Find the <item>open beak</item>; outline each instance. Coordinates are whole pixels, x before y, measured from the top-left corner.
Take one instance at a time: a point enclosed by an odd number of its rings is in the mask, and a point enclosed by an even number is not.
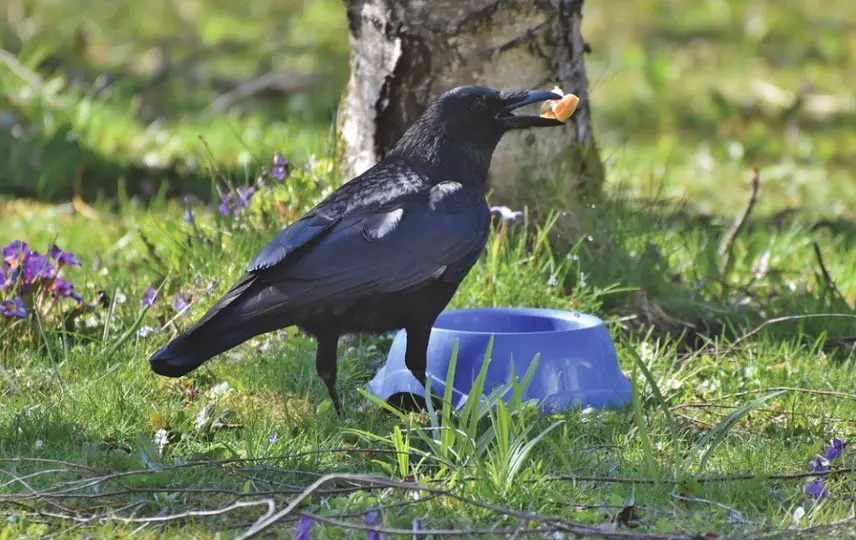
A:
[[[548,100],[557,100],[562,98],[562,95],[549,91],[534,90],[536,91],[516,92],[508,95],[505,100],[507,104],[494,119],[505,129],[521,129],[533,127],[543,127],[560,126],[564,123],[554,118],[547,118],[536,115],[515,115],[513,111],[524,106]]]

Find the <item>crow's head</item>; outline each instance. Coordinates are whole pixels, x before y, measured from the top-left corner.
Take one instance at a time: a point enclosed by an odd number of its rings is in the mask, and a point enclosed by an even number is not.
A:
[[[452,136],[477,140],[500,138],[507,130],[535,127],[552,127],[562,125],[558,120],[542,117],[537,115],[515,114],[515,110],[527,105],[561,97],[553,92],[540,90],[504,92],[488,87],[478,86],[461,86],[445,92],[431,104],[425,112],[422,119],[432,122]]]
[[[432,163],[446,165],[442,162],[465,154],[486,173],[492,153],[504,133],[510,130],[534,127],[552,127],[564,125],[560,121],[535,114],[515,114],[515,110],[524,106],[548,100],[555,100],[562,97],[553,92],[536,90],[506,92],[483,86],[461,86],[445,92],[429,105],[425,111],[410,127],[393,150],[393,154],[405,154],[411,157],[423,156]]]

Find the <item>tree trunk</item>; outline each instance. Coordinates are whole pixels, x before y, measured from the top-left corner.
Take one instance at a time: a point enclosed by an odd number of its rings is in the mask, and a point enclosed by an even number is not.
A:
[[[350,38],[350,77],[338,116],[338,149],[342,170],[349,177],[362,172],[381,158],[432,99],[450,88],[467,84],[480,84],[503,89],[550,89],[556,84],[580,97],[579,108],[564,128],[520,130],[506,134],[494,154],[490,174],[493,201],[506,204],[571,203],[582,194],[597,195],[601,190],[604,173],[593,135],[583,54],[586,48],[581,33],[583,0],[346,0]]]

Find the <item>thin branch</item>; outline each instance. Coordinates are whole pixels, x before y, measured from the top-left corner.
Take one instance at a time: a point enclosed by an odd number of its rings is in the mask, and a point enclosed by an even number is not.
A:
[[[689,539],[690,536],[680,533],[631,533],[623,531],[606,531],[597,527],[579,524],[557,517],[519,511],[500,505],[496,505],[458,495],[448,490],[428,487],[408,482],[402,482],[382,477],[357,474],[331,474],[317,480],[300,495],[290,502],[287,507],[267,518],[259,520],[237,538],[242,539],[253,538],[277,523],[298,513],[297,509],[303,502],[314,494],[324,485],[331,482],[342,481],[354,482],[366,485],[376,485],[392,488],[420,491],[452,498],[461,502],[527,521],[536,522],[555,527],[555,529],[577,535],[585,535],[591,537],[647,539]]]
[[[832,469],[822,472],[776,473],[766,475],[750,474],[725,475],[691,478],[687,478],[699,483],[713,483],[758,480],[793,480],[837,475],[842,474],[849,474],[856,471],[856,466]],[[654,479],[644,478],[616,477],[604,476],[585,476],[569,474],[565,475],[548,475],[545,481],[565,481],[622,484],[655,484]],[[665,479],[660,481],[665,484],[680,484],[682,480],[669,480]]]
[[[728,256],[726,263],[726,269],[730,266],[731,259],[730,254],[733,244],[748,221],[753,209],[757,202],[760,185],[760,176],[758,168],[756,167],[752,169],[751,177],[750,192],[749,198],[746,203],[740,214],[737,215],[729,228],[724,235],[720,244],[718,251],[720,257]]]
[[[821,270],[822,275],[826,285],[827,291],[831,291],[840,299],[844,301],[844,297],[841,293],[826,266],[819,243],[814,240],[813,247],[815,257]]]
[[[843,318],[856,319],[856,315],[839,313],[819,313],[817,314],[808,314],[784,316],[773,318],[766,320],[734,341],[723,351],[718,354],[725,355],[730,354],[737,349],[739,344],[743,341],[757,334],[767,327],[778,323],[817,318]]]

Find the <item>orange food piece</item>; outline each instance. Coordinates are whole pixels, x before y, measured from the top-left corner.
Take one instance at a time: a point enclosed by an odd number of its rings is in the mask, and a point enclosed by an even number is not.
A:
[[[553,89],[553,92],[564,97],[557,100],[548,100],[542,103],[541,112],[540,116],[546,118],[550,118],[558,120],[563,123],[567,121],[577,108],[579,101],[579,97],[573,94],[565,94],[558,86]]]

